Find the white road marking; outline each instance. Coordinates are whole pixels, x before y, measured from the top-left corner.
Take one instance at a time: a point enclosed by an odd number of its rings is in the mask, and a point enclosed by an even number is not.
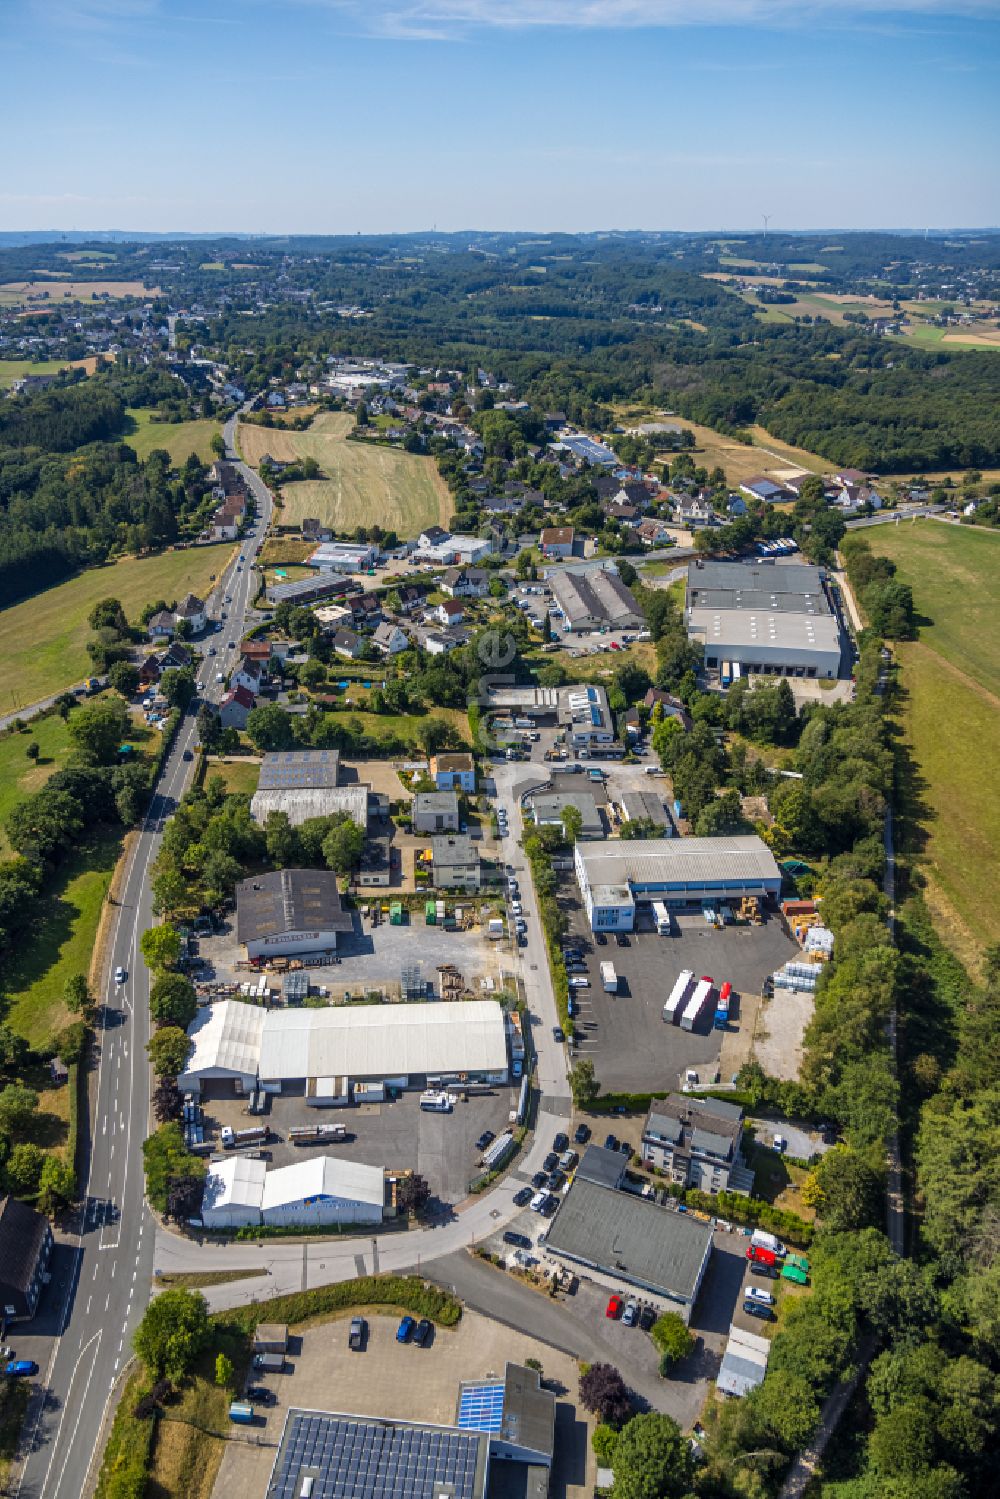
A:
[[[82,1359],[86,1350],[93,1343],[97,1344],[91,1366],[95,1364],[103,1330],[98,1330],[89,1341],[78,1357],[67,1389],[45,1478],[40,1491],[52,1499],[57,1499],[86,1401],[81,1397],[77,1402],[77,1416],[55,1487],[49,1490],[49,1476],[58,1450],[64,1419],[71,1404],[70,1395]]]

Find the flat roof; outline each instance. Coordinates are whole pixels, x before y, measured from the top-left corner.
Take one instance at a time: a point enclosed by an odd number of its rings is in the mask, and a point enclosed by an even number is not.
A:
[[[480,854],[478,845],[469,834],[451,834],[444,833],[432,835],[430,843],[433,864],[446,867],[461,866],[469,866],[478,867],[480,863]]]
[[[305,930],[350,932],[353,928],[352,915],[343,909],[337,875],[331,871],[312,869],[285,869],[251,877],[236,886],[238,942],[245,943]]]
[[[647,1198],[613,1189],[576,1175],[549,1228],[546,1249],[672,1295],[691,1303],[696,1293],[705,1257],[712,1245],[712,1224],[664,1208]]]
[[[772,611],[771,609],[742,611],[734,609],[691,607],[688,612],[688,634],[698,636],[707,648],[714,648],[723,654],[728,647],[747,648],[751,647],[787,649],[802,652],[814,651],[840,654],[840,634],[836,619],[830,615]]]
[[[577,857],[582,863],[587,881],[593,890],[597,886],[617,886],[626,882],[633,887],[672,885],[714,886],[724,883],[750,883],[773,882],[780,888],[781,875],[770,849],[757,835],[669,838],[646,840],[601,840],[578,846]]]
[[[625,791],[620,799],[628,821],[643,820],[651,821],[660,826],[670,826],[670,819],[661,797],[653,791]]]
[[[700,560],[689,563],[687,578],[688,603],[701,605],[725,598],[722,607],[736,609],[758,607],[760,601],[776,600],[770,607],[798,612],[815,611],[828,614],[832,611],[823,586],[824,573],[821,568],[804,563],[730,562]]]
[[[604,824],[594,797],[587,792],[554,792],[533,796],[531,803],[536,822],[560,822],[564,808],[571,807],[579,811],[582,819],[582,832],[599,836],[604,832]]]
[[[304,1478],[313,1476],[312,1499],[424,1499],[484,1499],[486,1481],[489,1438],[486,1434],[421,1423],[294,1409],[288,1411],[267,1491],[267,1499],[299,1499]]]
[[[457,814],[458,804],[458,794],[455,789],[416,793],[413,799],[412,809],[414,813],[419,811],[428,812],[453,812]]]
[[[337,749],[268,752],[262,757],[257,790],[337,787],[339,779],[340,753]]]

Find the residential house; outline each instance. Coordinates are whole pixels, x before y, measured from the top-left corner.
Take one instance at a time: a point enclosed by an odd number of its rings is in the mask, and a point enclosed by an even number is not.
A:
[[[233,688],[224,695],[219,704],[219,717],[223,728],[245,729],[248,715],[256,705],[255,697],[242,685]]]
[[[459,800],[456,790],[416,793],[412,805],[412,823],[414,831],[419,833],[458,832],[460,823]]]
[[[410,642],[403,630],[393,621],[383,621],[376,628],[371,641],[375,649],[387,655],[394,655],[409,648]]]
[[[727,512],[730,519],[743,518],[747,513],[747,506],[746,501],[741,495],[734,493],[730,493],[727,498]]]
[[[463,642],[450,635],[433,631],[421,631],[418,636],[421,647],[428,655],[441,655],[450,652]]]
[[[458,789],[471,793],[475,792],[475,767],[472,754],[465,752],[448,752],[432,756],[429,763],[430,775],[439,791]]]
[[[175,640],[160,656],[159,663],[161,672],[169,668],[184,669],[190,668],[193,664],[194,658],[191,649],[180,642]]]
[[[619,719],[620,727],[630,740],[638,740],[642,734],[642,722],[637,708],[629,708]]]
[[[453,889],[476,890],[480,888],[481,880],[480,856],[478,847],[469,836],[460,834],[432,836],[431,843],[433,884],[436,889]]]
[[[438,621],[446,628],[461,622],[464,616],[464,607],[458,599],[450,598],[442,601],[433,612]]]
[[[377,594],[370,592],[365,592],[354,595],[347,602],[347,606],[350,610],[353,622],[357,626],[372,626],[382,619],[382,601]]]
[[[570,527],[546,527],[541,530],[539,537],[539,544],[542,555],[547,558],[564,558],[573,556],[574,536],[574,529]]]
[[[609,501],[613,499],[621,492],[622,482],[614,476],[601,474],[593,477],[591,481],[599,502]]]
[[[652,497],[648,483],[641,480],[625,480],[611,498],[620,503],[634,505],[638,511],[644,511],[649,505]]]
[[[504,495],[490,495],[482,500],[482,508],[488,514],[494,516],[502,516],[518,514],[524,507],[525,501],[522,495]]]
[[[266,677],[272,655],[272,646],[270,640],[252,639],[243,642],[240,648],[241,657],[245,660],[254,660],[261,663]]]
[[[145,657],[139,668],[139,680],[141,686],[148,686],[158,682],[161,671],[159,660],[157,656],[151,653]]]
[[[659,546],[669,543],[672,539],[669,523],[661,519],[648,518],[641,521],[636,529],[639,537],[643,544],[649,547]]]
[[[265,671],[260,661],[244,657],[230,678],[230,687],[243,687],[254,696],[258,695],[265,680]]]
[[[424,549],[438,546],[448,540],[449,533],[439,526],[432,526],[421,532],[418,538],[419,547]]]
[[[318,544],[331,541],[334,535],[330,528],[322,524],[318,518],[307,518],[302,521],[301,532],[304,539]]]
[[[151,617],[147,624],[147,632],[151,639],[171,639],[176,629],[176,623],[173,613],[167,610],[160,610]]]
[[[332,645],[336,654],[346,659],[355,660],[361,655],[363,640],[353,631],[342,627],[333,636]]]
[[[605,513],[609,521],[613,521],[630,528],[637,527],[641,519],[641,511],[634,503],[615,499],[604,504]]]
[[[674,518],[676,523],[689,529],[717,524],[719,518],[715,512],[710,499],[700,495],[676,497],[674,504]]]
[[[644,706],[652,712],[658,703],[662,710],[662,716],[675,719],[687,732],[694,726],[683,702],[662,689],[650,688],[647,692],[643,701]]]
[[[441,589],[451,597],[470,597],[479,598],[487,595],[489,587],[489,575],[484,569],[466,568],[452,568],[445,573],[441,581]]]
[[[644,1163],[668,1173],[674,1185],[696,1188],[708,1193],[730,1191],[750,1195],[754,1173],[746,1167],[742,1154],[743,1112],[738,1106],[712,1098],[673,1094],[653,1106],[643,1128],[641,1152]]]
[[[27,1204],[11,1196],[0,1199],[0,1315],[5,1323],[30,1321],[35,1315],[42,1289],[48,1278],[48,1268],[54,1244],[53,1235],[46,1217]]]
[[[206,629],[207,619],[205,602],[190,592],[177,606],[174,612],[175,618],[178,624],[185,623],[189,626],[191,634],[196,635],[200,634]]]
[[[409,614],[422,604],[424,594],[422,589],[415,585],[402,585],[396,591],[399,597],[401,613]]]

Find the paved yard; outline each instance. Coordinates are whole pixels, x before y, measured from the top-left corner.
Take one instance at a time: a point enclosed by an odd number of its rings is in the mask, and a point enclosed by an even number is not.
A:
[[[773,999],[763,1001],[758,1015],[753,1049],[755,1057],[765,1072],[774,1077],[790,1080],[798,1080],[802,1059],[804,1033],[815,1011],[815,997],[808,993],[776,989]]]
[[[384,920],[376,928],[355,911],[353,933],[338,936],[338,963],[309,969],[310,984],[324,987],[338,997],[346,990],[355,995],[378,989],[398,995],[403,966],[420,963],[422,978],[437,987],[437,965],[454,964],[475,985],[484,977],[499,978],[497,945],[489,943],[480,930],[450,932],[436,926],[425,926],[422,915],[415,915],[402,926],[391,926]],[[219,933],[199,939],[199,955],[209,966],[199,977],[223,983],[239,983],[252,977],[249,972],[235,967],[245,954],[236,940],[235,918],[231,918]],[[360,893],[359,905],[368,905],[384,892]],[[272,985],[280,988],[280,975],[272,975]]]
[[[474,1143],[486,1128],[497,1134],[507,1125],[509,1110],[516,1105],[516,1095],[504,1086],[484,1095],[470,1095],[467,1101],[458,1103],[451,1115],[420,1111],[417,1092],[404,1093],[397,1101],[339,1109],[319,1110],[308,1106],[302,1093],[271,1096],[269,1111],[262,1119],[278,1137],[262,1150],[273,1168],[323,1153],[394,1170],[412,1169],[425,1177],[434,1197],[444,1204],[455,1204],[467,1197],[470,1183],[478,1174],[480,1154]],[[316,1149],[288,1144],[288,1130],[294,1126],[339,1123],[354,1137],[348,1144]],[[207,1097],[205,1104],[206,1124],[217,1128],[225,1124],[240,1130],[255,1122],[247,1116],[245,1099]]]
[[[589,1417],[577,1404],[578,1371],[574,1359],[524,1334],[468,1310],[455,1330],[436,1330],[432,1343],[424,1349],[395,1343],[396,1317],[377,1312],[369,1316],[370,1337],[364,1353],[352,1353],[346,1345],[350,1313],[305,1331],[294,1341],[288,1361],[292,1372],[267,1380],[277,1396],[277,1405],[264,1408],[254,1432],[233,1430],[214,1489],[215,1499],[263,1499],[288,1407],[451,1424],[455,1418],[459,1382],[502,1375],[506,1362],[538,1357],[557,1397],[556,1459],[551,1489],[552,1499],[580,1499],[592,1493],[596,1468],[589,1444]]]
[[[662,1007],[680,970],[713,976],[717,984],[729,979],[737,994],[759,994],[763,979],[800,950],[774,915],[759,927],[743,926],[709,927],[700,915],[675,918],[674,935],[667,937],[646,929],[629,935],[627,948],[618,947],[610,936],[605,947],[598,946],[588,929],[575,884],[569,875],[559,901],[570,922],[570,936],[585,955],[590,985],[573,993],[579,1008],[577,1056],[591,1058],[604,1091],[676,1088],[688,1068],[698,1071],[702,1082],[712,1079],[718,1069],[723,1033],[712,1030],[708,1016],[694,1033],[663,1023]],[[612,961],[619,979],[619,993],[607,994],[601,986],[599,964],[604,958]],[[738,997],[729,1026],[740,1030],[743,1023]]]

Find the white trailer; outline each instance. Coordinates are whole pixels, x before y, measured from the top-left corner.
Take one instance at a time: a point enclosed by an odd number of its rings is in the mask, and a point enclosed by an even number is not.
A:
[[[710,1002],[713,988],[713,981],[707,977],[703,977],[697,983],[681,1015],[680,1022],[681,1029],[692,1031]]]
[[[668,1023],[675,1023],[692,985],[694,978],[692,970],[683,970],[679,975],[669,996],[663,1008],[663,1020]]]
[[[610,993],[616,993],[618,989],[618,978],[613,964],[609,961],[603,961],[600,965],[602,983],[604,990]]]
[[[654,901],[652,905],[652,912],[658,934],[665,935],[670,935],[672,928],[672,920],[666,905],[661,901]]]

